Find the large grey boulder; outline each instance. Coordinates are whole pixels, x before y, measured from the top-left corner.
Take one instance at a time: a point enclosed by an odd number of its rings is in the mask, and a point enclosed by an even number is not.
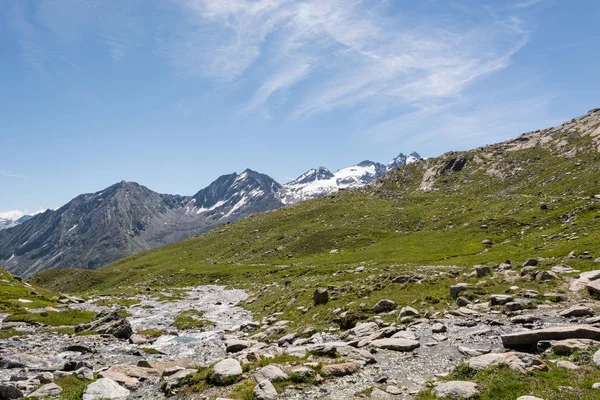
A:
[[[559,313],[559,316],[566,318],[575,317],[593,316],[595,314],[594,310],[586,306],[578,305],[566,309]]]
[[[99,313],[90,323],[86,324],[78,325],[75,329],[76,332],[95,332],[101,334],[109,334],[121,339],[128,339],[133,335],[133,331],[127,319],[119,316],[117,312],[109,310],[106,310]]]
[[[285,381],[288,377],[281,369],[274,365],[268,365],[256,371],[254,375],[255,380],[260,383],[265,380],[273,382],[281,381]]]
[[[265,380],[258,383],[253,392],[253,399],[260,400],[272,400],[277,398],[277,391],[269,380]]]
[[[591,282],[586,285],[587,290],[590,295],[595,297],[600,298],[600,280],[596,280]]]
[[[19,399],[21,398],[25,395],[22,391],[12,384],[8,383],[0,383],[0,399],[8,399],[6,400]]]
[[[494,294],[490,296],[490,302],[492,306],[503,305],[513,301],[513,297],[509,295],[498,294]]]
[[[477,356],[466,361],[466,364],[471,368],[478,371],[485,370],[491,366],[503,364],[508,366],[512,371],[524,373],[534,370],[546,370],[547,366],[540,358],[534,355],[526,353],[510,352],[508,353],[491,353]]]
[[[57,395],[61,393],[63,389],[61,387],[54,383],[49,383],[42,386],[36,390],[34,392],[30,393],[28,397],[39,398],[44,398],[49,396],[53,396]]]
[[[469,284],[465,283],[459,283],[450,287],[450,293],[452,298],[455,299],[457,298],[460,292],[467,290],[470,286]]]
[[[384,339],[378,339],[371,342],[371,344],[373,347],[391,350],[395,351],[399,351],[406,352],[411,351],[419,347],[420,345],[419,341],[414,340],[398,338],[386,338]]]
[[[226,351],[228,353],[236,353],[250,347],[250,343],[249,342],[237,339],[230,339],[225,341]]]
[[[373,311],[376,313],[388,312],[393,310],[396,306],[396,303],[390,300],[386,299],[381,299],[383,300],[378,301],[373,308]]]
[[[535,347],[537,343],[542,340],[550,341],[553,340],[578,339],[588,339],[600,341],[600,329],[589,325],[568,325],[566,326],[559,326],[535,330],[531,330],[503,335],[501,337],[504,347],[509,348],[514,348]]]
[[[89,385],[83,395],[82,400],[118,399],[123,398],[129,395],[130,391],[121,386],[113,380],[106,378],[101,378],[94,382]]]
[[[223,385],[223,384],[232,383],[231,381],[242,375],[243,371],[239,361],[229,358],[221,361],[215,364],[213,378],[216,383]]]
[[[445,382],[438,385],[432,390],[432,393],[439,398],[444,399],[469,399],[474,398],[479,395],[479,391],[475,383],[466,381],[448,381],[450,382]]]

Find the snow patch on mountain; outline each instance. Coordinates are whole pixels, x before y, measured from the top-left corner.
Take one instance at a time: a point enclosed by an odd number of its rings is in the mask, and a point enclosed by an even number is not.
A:
[[[13,227],[22,223],[30,219],[34,216],[47,210],[44,209],[40,209],[39,211],[32,213],[28,213],[27,210],[23,211],[17,210],[13,210],[5,212],[0,212],[0,230],[7,229]]]

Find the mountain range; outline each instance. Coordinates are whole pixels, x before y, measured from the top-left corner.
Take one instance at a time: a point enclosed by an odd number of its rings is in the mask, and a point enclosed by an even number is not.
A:
[[[20,224],[30,219],[35,215],[39,213],[29,214],[16,210],[7,212],[0,213],[0,230],[2,230],[10,228]]]
[[[79,268],[94,269],[135,253],[186,239],[200,234],[216,227],[254,214],[268,211],[309,199],[325,196],[337,191],[361,187],[378,179],[388,171],[421,158],[416,152],[407,156],[400,154],[386,166],[372,161],[364,161],[354,166],[343,168],[334,173],[323,167],[310,170],[283,186],[267,175],[248,169],[239,174],[235,173],[221,176],[209,185],[192,196],[186,196],[157,193],[135,182],[120,182],[98,192],[78,196],[57,210],[48,210],[24,221],[12,222],[10,228],[0,231],[0,265],[12,273],[26,277],[45,269]]]

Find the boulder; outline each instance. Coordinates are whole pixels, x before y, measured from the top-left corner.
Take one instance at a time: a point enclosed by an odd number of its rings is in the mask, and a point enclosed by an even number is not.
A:
[[[314,293],[313,296],[314,303],[315,305],[319,305],[326,304],[329,300],[329,294],[327,290],[328,289],[321,288],[317,288]]]
[[[488,266],[478,265],[474,267],[474,268],[478,277],[483,277],[491,274],[492,272],[491,268]]]
[[[539,262],[539,259],[535,258],[529,258],[524,262],[523,267],[533,266],[537,266]]]
[[[402,308],[399,315],[401,317],[405,317],[409,316],[411,317],[415,316],[419,316],[420,314],[417,310],[412,307],[408,306],[406,306]]]
[[[571,370],[576,370],[580,368],[580,367],[573,363],[569,361],[563,360],[559,361],[558,361],[556,365],[559,369],[560,368]]]
[[[109,334],[121,339],[128,339],[132,336],[133,331],[127,319],[120,316],[115,311],[105,310],[96,315],[91,323],[79,325],[75,328],[75,332],[95,332],[101,334]]]
[[[513,301],[513,297],[509,295],[495,294],[494,294],[490,296],[490,302],[492,306],[503,305]]]
[[[262,368],[261,368],[255,372],[254,377],[256,381],[260,383],[265,380],[268,380],[272,382],[283,381],[287,380],[288,377],[281,369],[274,365],[268,365]]]
[[[82,400],[93,400],[116,399],[128,396],[130,393],[130,391],[124,388],[114,381],[110,379],[105,378],[101,378],[94,382],[89,385],[86,389],[83,395]]]
[[[333,364],[329,364],[322,366],[322,374],[325,376],[329,376],[340,377],[350,375],[359,372],[361,368],[360,364],[353,362],[345,362],[347,363]]]
[[[576,306],[571,307],[562,311],[558,315],[565,318],[576,317],[592,316],[596,314],[595,313],[591,308],[584,306],[580,305],[576,305]]]
[[[25,395],[22,391],[12,384],[4,382],[3,382],[1,383],[0,384],[0,399],[8,399],[6,400],[19,399],[21,398]]]
[[[120,383],[125,383],[125,380],[122,379],[122,375],[128,378],[134,378],[140,381],[158,381],[162,373],[155,369],[129,365],[116,365],[111,367],[104,371],[100,372],[99,376],[112,379]]]
[[[253,399],[260,400],[272,400],[277,398],[277,391],[269,380],[265,380],[258,383],[253,392]]]
[[[518,400],[545,400],[534,396],[521,396],[516,399]]]
[[[534,370],[546,370],[547,366],[540,358],[534,355],[526,353],[509,352],[507,353],[490,353],[474,357],[466,361],[468,366],[478,371],[484,370],[490,367],[490,366],[503,364],[508,366],[512,371],[524,373]]]
[[[579,272],[580,271],[575,270],[571,267],[568,265],[564,264],[560,264],[551,268],[551,270],[553,273],[560,274],[564,274],[568,273]]]
[[[586,287],[586,285],[596,280],[600,279],[600,270],[592,270],[594,271],[589,271],[581,273],[578,277],[571,282],[570,287],[570,291],[576,292]]]
[[[589,282],[586,286],[587,289],[589,294],[597,298],[600,298],[600,280]]]
[[[538,341],[545,340],[549,341],[553,340],[576,339],[588,339],[600,341],[600,328],[593,327],[588,325],[568,325],[566,326],[558,326],[535,330],[526,331],[503,335],[501,337],[504,347],[509,348],[535,347]]]
[[[61,387],[54,383],[49,383],[42,386],[33,392],[28,395],[28,397],[39,398],[44,398],[49,396],[53,396],[57,395],[61,393],[63,389]]]
[[[225,341],[226,351],[228,353],[236,353],[250,347],[250,343],[246,341],[235,339],[230,339]]]
[[[555,273],[547,271],[541,271],[536,274],[535,279],[538,282],[546,281],[550,280],[554,280],[558,277],[557,276]]]
[[[136,334],[132,334],[129,339],[130,343],[138,345],[145,344],[151,341],[146,337],[142,335]]]
[[[221,361],[215,364],[213,378],[217,384],[221,384],[221,385],[230,383],[237,378],[242,375],[243,371],[239,361],[229,358]]]
[[[469,399],[478,397],[479,391],[475,383],[466,381],[450,381],[438,384],[432,391],[435,396],[442,399]]]
[[[384,339],[379,339],[375,340],[370,344],[374,347],[396,351],[400,351],[405,352],[411,351],[419,347],[420,345],[419,341],[414,340],[398,338],[386,338]]]
[[[373,311],[376,313],[388,312],[393,310],[396,306],[396,303],[390,300],[385,299],[381,299],[383,300],[378,301],[374,307],[373,306]]]
[[[431,327],[433,333],[442,333],[447,331],[447,327],[444,325],[440,323],[436,323],[432,325],[432,329]]]
[[[585,350],[592,346],[596,346],[600,345],[600,343],[593,340],[585,339],[568,339],[562,340],[551,341],[550,347],[555,354],[560,355],[568,355],[576,351],[581,350]]]
[[[452,298],[455,299],[457,298],[459,293],[466,290],[470,287],[470,285],[466,283],[459,283],[450,287],[450,293]]]

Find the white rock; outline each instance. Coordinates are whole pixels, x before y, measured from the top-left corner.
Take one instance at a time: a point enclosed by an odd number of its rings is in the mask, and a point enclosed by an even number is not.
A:
[[[265,380],[257,384],[253,392],[253,399],[260,400],[274,400],[277,396],[277,391],[269,380]]]
[[[83,400],[117,399],[127,397],[130,393],[130,391],[120,386],[119,384],[112,380],[107,378],[101,378],[94,382],[89,385],[83,395]]]
[[[254,375],[256,381],[261,382],[264,380],[268,380],[274,382],[281,381],[285,381],[288,377],[281,369],[274,365],[268,365],[256,371]]]
[[[444,399],[468,399],[477,396],[479,393],[475,383],[466,381],[448,381],[440,384],[433,389],[432,393],[438,397]]]
[[[237,377],[242,375],[243,371],[239,361],[229,358],[221,361],[214,365],[214,373],[213,377],[217,383],[221,384],[225,384],[228,378]]]

